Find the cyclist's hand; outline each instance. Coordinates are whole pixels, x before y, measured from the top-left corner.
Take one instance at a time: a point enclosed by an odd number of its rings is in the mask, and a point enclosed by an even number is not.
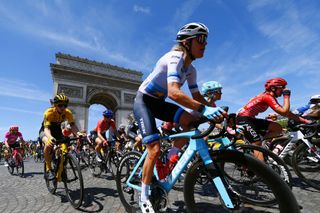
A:
[[[210,120],[213,120],[215,122],[221,122],[225,116],[226,118],[227,116],[227,114],[222,108],[218,107],[211,107],[205,106],[203,111],[202,114],[207,118]]]
[[[86,137],[86,133],[81,132],[77,132],[77,137],[81,137],[79,138],[83,137]]]
[[[56,143],[56,139],[55,138],[51,136],[48,140],[48,141],[50,145],[54,145]]]
[[[104,141],[103,142],[103,146],[108,146],[108,141],[106,140]]]
[[[290,96],[291,94],[291,90],[287,89],[284,89],[283,92],[283,96]]]

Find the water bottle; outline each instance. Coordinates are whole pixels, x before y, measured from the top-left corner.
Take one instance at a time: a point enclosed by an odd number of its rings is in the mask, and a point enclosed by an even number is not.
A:
[[[276,145],[276,146],[273,150],[272,152],[276,154],[277,155],[282,151],[283,147],[284,146],[282,146],[280,144]]]

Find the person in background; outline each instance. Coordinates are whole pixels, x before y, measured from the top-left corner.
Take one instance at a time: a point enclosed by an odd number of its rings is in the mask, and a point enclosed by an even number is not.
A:
[[[256,118],[257,115],[265,111],[270,107],[277,113],[281,115],[292,119],[298,122],[303,123],[310,123],[310,121],[294,114],[290,110],[290,101],[291,91],[285,87],[288,85],[286,80],[282,78],[274,78],[267,80],[264,86],[266,91],[254,97],[244,106],[238,111],[236,121],[238,125],[243,125],[247,129],[246,134],[246,139],[253,143],[257,145],[261,145],[261,137],[268,139],[281,136],[282,134],[282,128],[280,124],[275,122],[263,119]],[[254,152],[255,155],[258,159],[263,160],[263,155],[259,152]],[[284,101],[283,105],[280,105],[277,100],[277,98],[283,96]]]
[[[117,131],[116,126],[114,119],[113,120],[114,115],[113,111],[107,108],[102,114],[103,116],[103,118],[98,121],[96,128],[92,131],[91,130],[92,137],[96,144],[95,151],[96,149],[97,156],[96,154],[96,159],[98,162],[102,162],[102,156],[101,151],[103,144],[108,145],[108,141],[106,137],[106,132],[111,128],[112,133],[116,135],[114,136],[118,139],[119,139],[119,135]],[[110,135],[110,130],[109,133]]]
[[[85,136],[79,130],[75,123],[73,115],[70,109],[68,109],[68,105],[69,101],[68,97],[65,94],[61,93],[55,96],[53,100],[51,100],[52,106],[44,112],[44,118],[39,131],[39,136],[44,144],[45,144],[44,149],[44,154],[46,169],[45,177],[49,180],[53,180],[55,178],[52,169],[52,156],[51,154],[56,141],[56,140],[60,140],[64,138],[61,127],[62,122],[66,121],[70,124],[71,128],[73,134],[79,136]]]
[[[22,146],[21,145],[18,140],[19,138],[22,144],[23,144],[27,143],[24,140],[21,132],[19,132],[19,127],[16,125],[12,125],[11,127],[10,125],[9,131],[5,133],[5,139],[4,143],[6,148],[8,149],[4,150],[5,166],[8,166],[8,160],[12,153],[12,151],[11,149],[18,147]],[[20,154],[23,155],[23,153]]]

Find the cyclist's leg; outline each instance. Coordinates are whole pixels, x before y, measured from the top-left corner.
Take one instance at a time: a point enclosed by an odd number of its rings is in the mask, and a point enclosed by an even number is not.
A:
[[[44,156],[46,167],[46,172],[48,172],[52,170],[51,165],[52,159],[52,155],[51,155],[53,147],[53,145],[46,136],[44,136],[41,138],[44,144],[45,144],[44,149]]]
[[[258,119],[244,116],[238,116],[236,120],[238,125],[242,125],[245,126],[246,130],[245,135],[246,139],[251,143],[256,145],[261,146],[262,142],[261,139],[261,135],[259,134],[259,130],[268,128],[269,123],[263,122],[262,119]],[[263,153],[260,152],[256,150],[254,150],[253,155],[257,158],[262,161],[264,161],[264,158]]]
[[[167,158],[170,162],[170,159],[176,155],[177,155],[180,150],[189,140],[188,138],[178,138],[172,141],[172,148],[169,150]],[[179,124],[184,132],[189,131],[190,129],[190,122],[196,119],[194,116],[189,113],[185,111],[181,114],[181,116],[179,120]]]
[[[98,137],[96,137],[95,142],[96,143],[95,150],[97,155],[98,161],[101,161],[102,159],[101,148],[102,150],[103,141]]]
[[[278,137],[282,135],[282,126],[278,123],[274,122],[270,122],[270,124],[268,126],[268,130],[264,137],[268,139],[269,138],[273,138]]]

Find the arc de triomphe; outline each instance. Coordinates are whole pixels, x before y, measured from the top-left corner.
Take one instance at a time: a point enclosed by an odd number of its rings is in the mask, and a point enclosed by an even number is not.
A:
[[[56,64],[50,64],[51,72],[54,84],[54,95],[63,91],[70,99],[69,108],[73,111],[77,124],[79,128],[87,130],[88,126],[88,113],[90,105],[95,104],[100,104],[115,111],[115,118],[118,125],[121,123],[126,123],[128,115],[132,112],[133,102],[136,92],[142,81],[142,73],[140,72],[90,60],[61,53],[56,53]]]

